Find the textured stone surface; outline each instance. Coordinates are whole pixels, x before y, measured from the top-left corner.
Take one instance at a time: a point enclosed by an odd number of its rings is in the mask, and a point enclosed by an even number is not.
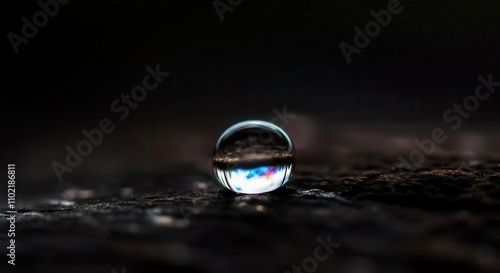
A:
[[[193,170],[132,177],[113,186],[100,187],[91,183],[86,189],[68,188],[60,192],[46,193],[42,199],[19,210],[16,233],[18,237],[16,272],[119,272],[125,267],[125,272],[284,272],[294,265],[302,265],[305,258],[314,256],[318,237],[340,244],[328,259],[318,263],[317,272],[500,272],[500,165],[495,161],[485,159],[480,163],[465,167],[451,159],[432,159],[427,166],[416,170],[396,169],[396,162],[371,157],[342,164],[302,164],[291,183],[276,192],[255,196],[234,195],[215,186],[208,174]]]

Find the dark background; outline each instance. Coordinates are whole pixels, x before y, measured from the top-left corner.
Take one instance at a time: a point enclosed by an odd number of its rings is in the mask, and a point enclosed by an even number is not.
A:
[[[403,12],[392,16],[391,23],[358,54],[352,54],[352,64],[347,63],[339,47],[342,41],[353,44],[355,26],[362,28],[373,19],[369,11],[387,9],[387,1],[244,1],[231,12],[224,13],[224,22],[220,21],[211,1],[193,3],[185,1],[72,1],[60,7],[58,14],[15,54],[6,36],[10,31],[21,35],[22,15],[30,19],[40,8],[36,1],[2,1],[4,70],[2,74],[4,161],[24,162],[27,170],[25,178],[53,180],[52,161],[64,162],[66,144],[74,147],[83,137],[80,130],[97,128],[101,118],[110,117],[118,128],[88,157],[104,171],[112,169],[111,161],[116,163],[117,171],[139,165],[160,169],[178,163],[207,162],[217,135],[232,123],[246,119],[271,119],[274,108],[299,115],[303,122],[296,124],[291,133],[313,131],[321,137],[330,138],[324,133],[345,126],[359,130],[382,130],[387,137],[399,136],[401,130],[428,136],[434,126],[445,126],[442,119],[443,112],[473,93],[480,75],[493,74],[493,81],[500,78],[498,62],[500,30],[499,3],[494,1],[402,1]],[[171,75],[159,87],[148,93],[148,97],[122,122],[110,110],[111,102],[141,83],[145,66],[157,64]],[[493,94],[467,119],[461,132],[485,135],[481,130],[497,130],[500,96]],[[95,166],[84,162],[75,175],[98,173]],[[299,149],[310,148],[296,135]],[[365,139],[341,146],[356,146]]]
[[[220,21],[211,1],[194,2],[180,1],[72,1],[60,7],[58,14],[15,54],[6,36],[10,32],[21,34],[22,16],[30,18],[40,9],[36,1],[2,1],[4,71],[2,75],[4,160],[24,162],[32,179],[54,179],[51,161],[64,162],[66,144],[74,147],[83,137],[80,130],[97,128],[101,118],[110,117],[118,128],[89,157],[93,161],[107,160],[105,169],[109,170],[113,159],[120,168],[153,164],[151,168],[163,168],[172,163],[193,163],[201,155],[209,161],[211,147],[222,130],[235,122],[246,119],[271,119],[274,108],[299,115],[306,121],[289,130],[300,132],[309,131],[314,121],[317,136],[346,125],[357,130],[382,130],[389,137],[397,135],[400,129],[428,137],[433,126],[443,126],[443,112],[473,93],[480,75],[493,74],[493,80],[500,79],[499,61],[500,18],[497,13],[500,6],[496,1],[402,1],[403,12],[392,16],[391,23],[358,54],[352,54],[352,64],[347,63],[339,47],[342,41],[353,44],[355,26],[362,28],[373,19],[369,11],[387,9],[387,1],[244,1],[231,12],[224,13],[224,22]],[[109,110],[111,102],[141,83],[147,64],[172,73],[123,121],[118,121],[117,115]],[[500,116],[500,97],[493,93],[465,123],[462,132],[497,129],[497,121]],[[297,135],[298,149],[306,147]],[[88,166],[87,173],[96,173],[94,166]],[[156,165],[150,161],[168,163]]]
[[[134,118],[181,119],[187,117],[199,118],[208,115],[229,116],[267,113],[274,107],[285,105],[297,112],[330,121],[372,122],[377,121],[399,121],[403,122],[440,121],[443,110],[472,92],[477,82],[477,75],[498,74],[500,21],[497,1],[401,1],[404,11],[393,16],[390,24],[358,55],[352,55],[353,63],[347,64],[339,48],[341,41],[353,44],[354,26],[362,27],[373,19],[369,11],[386,9],[387,1],[244,1],[231,12],[226,12],[224,22],[220,21],[211,1],[190,2],[182,1],[73,1],[61,6],[58,14],[28,43],[20,46],[20,52],[16,55],[4,37],[5,95],[9,120],[22,121],[28,126],[39,125],[60,129],[61,122],[99,119],[109,113],[109,103],[122,93],[127,92],[141,80],[145,66],[160,63],[162,68],[172,73],[169,83],[161,86],[152,99],[134,113]],[[22,16],[30,17],[40,9],[36,1],[2,1],[3,35],[9,32],[20,33]],[[496,96],[482,106],[470,121],[496,121],[499,115],[497,104],[500,99]]]

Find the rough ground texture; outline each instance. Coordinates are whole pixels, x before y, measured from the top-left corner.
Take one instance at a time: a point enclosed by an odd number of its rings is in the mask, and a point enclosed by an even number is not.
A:
[[[103,272],[285,272],[295,265],[302,267],[299,272],[346,272],[358,273],[386,272],[500,272],[500,167],[498,160],[484,159],[466,167],[458,160],[433,158],[427,166],[413,170],[397,168],[396,162],[369,157],[343,164],[339,162],[328,164],[301,164],[292,182],[274,193],[253,196],[234,195],[215,186],[208,174],[188,169],[177,172],[149,175],[136,175],[125,181],[105,187],[90,183],[87,188],[68,188],[62,191],[44,193],[43,198],[18,210],[16,267],[8,272]],[[312,262],[315,250],[319,245],[318,238],[337,244],[335,250],[325,261]],[[7,264],[5,259],[1,266],[5,271]],[[2,226],[7,223],[2,216]]]

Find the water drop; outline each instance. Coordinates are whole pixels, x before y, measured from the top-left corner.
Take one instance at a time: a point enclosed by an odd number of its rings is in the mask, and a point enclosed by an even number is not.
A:
[[[279,188],[290,180],[294,167],[295,152],[293,144],[286,132],[274,124],[264,121],[252,120],[238,123],[230,127],[220,136],[214,148],[213,169],[218,182],[224,187],[237,193],[254,194],[262,193],[272,191]]]

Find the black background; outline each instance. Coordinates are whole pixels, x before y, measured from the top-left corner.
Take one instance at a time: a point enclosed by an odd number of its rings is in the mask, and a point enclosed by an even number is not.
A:
[[[131,156],[130,148],[144,141],[158,129],[183,139],[194,131],[184,132],[182,128],[196,129],[208,146],[214,144],[216,135],[229,125],[242,119],[257,118],[269,120],[273,115],[272,109],[287,109],[324,124],[323,130],[333,124],[354,124],[361,127],[393,124],[419,130],[421,124],[443,123],[442,116],[444,111],[473,93],[480,75],[493,74],[493,80],[500,79],[498,42],[500,35],[499,3],[494,1],[402,1],[403,11],[393,16],[389,25],[358,54],[352,54],[352,64],[347,63],[339,47],[342,41],[353,44],[355,26],[362,28],[373,19],[369,11],[387,9],[387,1],[244,1],[231,12],[224,13],[224,21],[220,21],[212,1],[72,1],[60,7],[59,13],[26,44],[19,45],[19,53],[15,54],[7,38],[9,31],[20,35],[23,15],[30,19],[40,8],[36,1],[2,1],[4,70],[2,79],[5,161],[32,159],[33,165],[52,173],[49,163],[55,160],[64,161],[65,145],[75,145],[82,138],[81,130],[95,128],[102,118],[108,117],[116,121],[116,115],[109,110],[111,102],[141,83],[147,65],[159,65],[171,75],[142,102],[125,121],[118,123],[115,134],[131,140],[115,143],[124,155]],[[500,96],[493,95],[467,120],[467,124],[479,124],[487,128],[495,128],[500,114]],[[111,149],[99,148],[109,158],[119,157]],[[166,158],[176,157],[167,151],[161,155]],[[36,154],[44,155],[44,159],[37,159]],[[215,131],[203,137],[205,131]]]

